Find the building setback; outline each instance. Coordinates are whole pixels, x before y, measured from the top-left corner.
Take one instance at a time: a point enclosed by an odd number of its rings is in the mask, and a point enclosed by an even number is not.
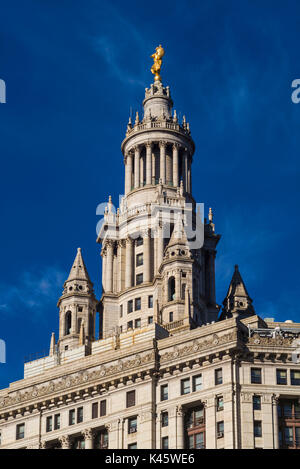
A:
[[[143,117],[136,114],[134,123],[129,119],[125,138],[121,145],[125,169],[125,194],[117,211],[109,198],[97,242],[101,245],[102,267],[102,298],[97,300],[79,247],[59,301],[59,338],[51,337],[49,355],[25,364],[23,379],[0,391],[0,449],[22,448],[39,449],[123,449],[183,449],[187,448],[210,449],[300,448],[300,372],[298,350],[300,355],[300,325],[291,322],[279,323],[257,316],[237,265],[222,307],[215,302],[215,255],[220,236],[216,233],[211,208],[204,222],[192,194],[192,165],[195,146],[185,116],[180,124],[174,110],[169,87],[163,86],[158,66],[154,69],[155,81],[145,92]],[[163,55],[163,48],[157,48],[157,66]],[[99,315],[99,338],[95,337],[97,312]]]

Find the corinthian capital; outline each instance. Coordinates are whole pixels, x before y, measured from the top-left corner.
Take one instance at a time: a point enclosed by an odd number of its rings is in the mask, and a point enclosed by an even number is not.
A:
[[[69,436],[68,435],[64,435],[58,438],[61,444],[62,448],[69,448],[70,440]]]
[[[91,428],[87,428],[89,429],[85,429],[81,432],[85,439],[85,440],[90,439],[94,438],[93,437],[93,432]]]
[[[159,141],[159,147],[161,148],[165,148],[167,146],[167,142],[165,141]]]

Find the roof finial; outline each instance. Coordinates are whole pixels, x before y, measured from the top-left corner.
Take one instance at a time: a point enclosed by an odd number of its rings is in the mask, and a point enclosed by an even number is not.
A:
[[[139,122],[139,114],[137,110],[136,114],[135,125],[139,124],[140,120]]]
[[[212,223],[213,221],[213,213],[211,208],[209,208],[209,212],[208,217],[209,222]]]
[[[154,59],[154,63],[151,68],[151,71],[155,76],[154,80],[156,81],[160,81],[161,83],[160,69],[161,71],[162,61],[162,57],[164,56],[165,52],[162,46],[160,44],[157,48],[156,46],[156,52],[150,57]]]

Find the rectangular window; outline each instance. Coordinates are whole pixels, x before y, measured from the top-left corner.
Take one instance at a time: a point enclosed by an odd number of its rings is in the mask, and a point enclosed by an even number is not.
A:
[[[168,412],[162,412],[161,417],[161,423],[162,427],[167,427],[168,425]]]
[[[198,449],[204,449],[204,434],[202,431],[201,433],[195,434],[195,448]]]
[[[136,241],[136,245],[137,247],[143,245],[143,238],[138,238]]]
[[[261,410],[261,396],[254,395],[253,398],[253,410]]]
[[[300,371],[292,370],[291,371],[291,385],[294,385],[299,386],[300,384]]]
[[[127,408],[135,406],[135,392],[134,390],[132,391],[128,391],[126,395],[126,406]]]
[[[69,411],[69,425],[74,425],[75,423],[75,409],[73,409]]]
[[[139,274],[137,274],[136,277],[136,285],[139,285],[143,283],[143,274],[141,273]]]
[[[219,421],[221,422],[217,422],[217,438],[223,438],[224,436],[224,421]]]
[[[169,315],[169,322],[173,322],[174,319],[173,312],[170,312]]]
[[[223,383],[222,370],[222,368],[218,369],[216,369],[215,372],[215,385],[219,385]]]
[[[97,403],[93,403],[92,406],[92,419],[98,418],[98,403],[96,402]]]
[[[141,298],[135,298],[135,311],[141,310]]]
[[[56,414],[54,417],[54,430],[56,430],[60,429],[60,414]]]
[[[254,384],[261,384],[262,382],[261,373],[261,369],[259,368],[251,368],[251,383]]]
[[[143,253],[139,253],[141,254],[137,254],[136,257],[136,267],[144,265],[143,264]]]
[[[163,437],[162,440],[162,449],[168,449],[169,445],[168,447],[169,443],[168,442],[168,437],[166,436],[167,437]]]
[[[128,304],[127,310],[128,314],[133,312],[133,300],[130,300],[129,299]]]
[[[137,431],[137,417],[133,417],[128,419],[128,432],[129,434],[134,433],[138,432]]]
[[[124,317],[123,316],[123,305],[120,305],[120,318]]]
[[[148,324],[152,324],[153,322],[153,316],[149,316],[148,319]]]
[[[133,329],[133,321],[129,321],[127,324],[127,330],[132,329]]]
[[[202,374],[195,376],[194,375],[192,379],[193,383],[193,392],[200,391],[202,388]]]
[[[141,326],[141,318],[139,318],[135,320],[135,328],[140,328]]]
[[[79,423],[83,422],[83,407],[81,407],[77,409],[77,423]]]
[[[23,422],[22,424],[18,424],[16,428],[16,439],[19,440],[24,438],[25,436],[25,425]]]
[[[293,433],[293,427],[285,427],[284,430],[285,442],[287,446],[293,446],[294,442]]]
[[[181,395],[189,394],[190,392],[190,380],[189,378],[187,379],[181,380]]]
[[[277,369],[276,371],[277,385],[287,385],[287,370],[279,370]]]
[[[128,449],[131,450],[137,449],[137,443],[132,443],[128,445]]]
[[[153,308],[153,296],[151,295],[149,296],[148,297],[148,308]]]
[[[255,420],[254,423],[254,436],[257,437],[262,437],[262,422],[260,421]]]
[[[224,405],[223,396],[218,396],[217,399],[217,411],[222,411],[224,409]]]
[[[48,416],[50,417],[47,417],[46,422],[46,432],[51,432],[53,428],[52,427],[52,416]]]
[[[161,393],[161,401],[169,400],[168,399],[168,385],[166,384],[164,385],[162,385],[160,389]]]
[[[106,400],[102,400],[100,403],[100,417],[105,416],[106,414]]]

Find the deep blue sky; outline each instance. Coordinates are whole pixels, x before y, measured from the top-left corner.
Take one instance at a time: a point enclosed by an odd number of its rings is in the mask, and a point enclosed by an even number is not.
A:
[[[96,206],[112,195],[115,204],[123,190],[123,161],[120,149],[130,110],[140,109],[145,89],[152,81],[150,56],[160,42],[166,51],[162,74],[164,83],[170,85],[177,113],[187,116],[196,145],[193,169],[193,186],[195,199],[213,207],[217,232],[222,234],[217,257],[217,301],[222,303],[232,274],[234,263],[238,263],[257,313],[263,317],[299,320],[299,192],[300,106],[291,102],[291,82],[300,76],[300,4],[298,0],[212,0],[148,2],[137,1],[63,0],[1,0],[0,76],[7,84],[7,104],[0,104],[1,207],[0,335],[7,342],[7,364],[0,366],[0,387],[23,377],[23,356],[49,348],[50,332],[57,332],[58,314],[56,303],[78,247],[82,248],[85,260],[99,298],[101,277],[99,247],[96,243]]]

